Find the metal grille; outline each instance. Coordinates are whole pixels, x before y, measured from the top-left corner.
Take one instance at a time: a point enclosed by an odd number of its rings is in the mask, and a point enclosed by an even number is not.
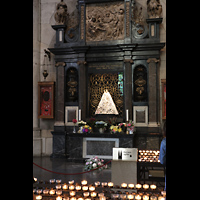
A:
[[[90,77],[90,88],[89,105],[90,107],[89,112],[90,116],[93,116],[94,115],[98,105],[105,90],[107,89],[110,93],[114,102],[119,113],[119,117],[122,117],[123,111],[123,73],[121,72],[119,73],[115,73],[91,74]]]

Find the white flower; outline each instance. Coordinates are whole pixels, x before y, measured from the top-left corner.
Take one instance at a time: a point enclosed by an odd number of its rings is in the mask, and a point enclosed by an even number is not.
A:
[[[92,166],[95,168],[97,166],[96,162],[95,164],[94,162]]]

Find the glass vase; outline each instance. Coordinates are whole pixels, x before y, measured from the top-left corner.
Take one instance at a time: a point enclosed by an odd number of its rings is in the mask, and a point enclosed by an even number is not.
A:
[[[74,124],[73,133],[76,133],[76,129]]]

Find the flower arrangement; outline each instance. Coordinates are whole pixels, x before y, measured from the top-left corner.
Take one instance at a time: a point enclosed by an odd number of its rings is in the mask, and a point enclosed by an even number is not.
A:
[[[89,171],[93,169],[94,169],[98,168],[98,169],[100,171],[107,168],[108,166],[106,165],[102,167],[99,166],[101,166],[104,164],[104,160],[103,159],[99,159],[96,155],[95,157],[88,159],[86,159],[86,162],[84,168],[85,171]],[[99,167],[100,167],[99,169],[98,167]]]
[[[84,125],[82,131],[84,133],[88,133],[92,132],[92,128],[88,125]]]
[[[82,120],[78,122],[78,126],[81,127],[81,126],[85,126],[87,123]]]
[[[110,127],[111,133],[121,133],[122,132],[122,128],[116,125],[117,126],[111,125]]]
[[[96,121],[95,123],[95,127],[99,128],[103,128],[107,126],[107,123],[103,121]]]
[[[134,122],[132,120],[128,120],[130,121],[126,124],[127,129],[130,131],[134,131]]]

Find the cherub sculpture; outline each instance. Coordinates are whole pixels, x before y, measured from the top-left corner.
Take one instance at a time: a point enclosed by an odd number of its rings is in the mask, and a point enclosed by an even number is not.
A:
[[[162,5],[160,4],[160,0],[147,0],[147,12],[149,16],[149,18],[160,18],[160,17],[162,10]]]

